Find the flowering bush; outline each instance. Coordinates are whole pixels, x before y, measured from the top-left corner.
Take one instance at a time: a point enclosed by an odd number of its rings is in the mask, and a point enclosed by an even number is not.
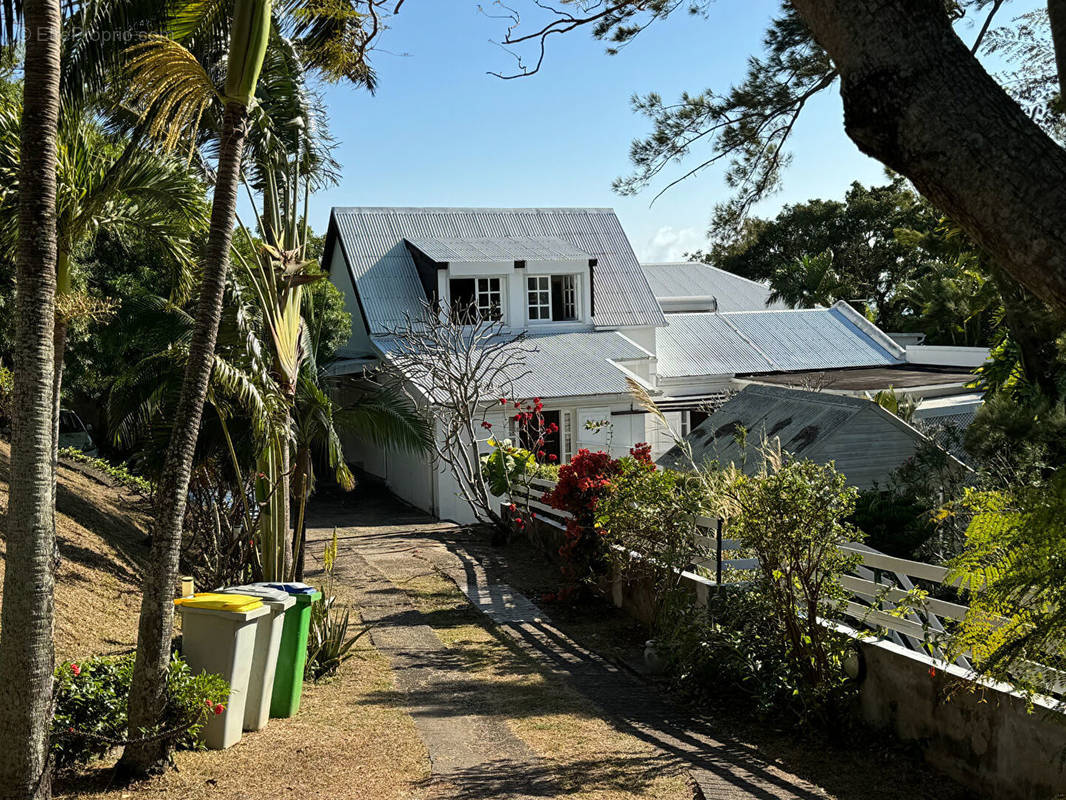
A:
[[[56,697],[51,739],[51,747],[57,769],[73,767],[104,755],[113,747],[123,743],[127,735],[127,702],[133,670],[134,655],[117,657],[103,657],[61,664],[55,671]],[[183,660],[176,658],[171,663],[168,678],[168,698],[165,714],[158,730],[145,733],[171,739],[175,746],[193,749],[199,746],[198,733],[211,715],[223,713],[230,689],[220,676],[203,674],[194,675]]]
[[[619,462],[607,453],[580,449],[569,464],[559,467],[559,478],[555,488],[543,495],[543,501],[553,507],[571,514],[565,533],[566,540],[559,550],[565,584],[560,593],[564,598],[570,595],[582,584],[603,571],[605,556],[605,548],[595,524],[598,502],[610,492],[612,478],[619,472]]]

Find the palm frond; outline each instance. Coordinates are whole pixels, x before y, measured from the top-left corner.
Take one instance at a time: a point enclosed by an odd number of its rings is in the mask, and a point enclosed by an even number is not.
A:
[[[130,48],[131,54],[127,69],[131,83],[131,101],[141,109],[142,119],[148,121],[148,133],[168,151],[184,139],[194,141],[204,114],[220,97],[211,79],[194,54],[177,42],[165,36],[148,35],[144,42]]]

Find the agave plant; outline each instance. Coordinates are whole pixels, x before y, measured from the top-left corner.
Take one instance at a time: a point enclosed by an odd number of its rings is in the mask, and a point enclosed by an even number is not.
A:
[[[352,657],[354,645],[373,628],[372,624],[364,626],[349,635],[352,624],[350,607],[341,608],[334,593],[335,569],[338,547],[337,531],[334,527],[331,542],[324,548],[324,570],[325,580],[321,588],[322,597],[312,603],[307,646],[308,650],[305,666],[305,677],[316,680],[333,675],[345,661]]]

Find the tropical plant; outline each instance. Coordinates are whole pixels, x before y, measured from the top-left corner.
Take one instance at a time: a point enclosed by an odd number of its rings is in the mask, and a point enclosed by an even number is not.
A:
[[[335,528],[330,543],[326,545],[323,555],[325,581],[321,587],[322,597],[312,603],[309,633],[307,643],[308,652],[305,667],[305,676],[313,680],[318,680],[333,675],[345,661],[352,657],[354,645],[374,627],[367,625],[351,634],[351,607],[345,606],[342,610],[337,604],[337,599],[334,593],[335,583],[334,573],[338,549],[337,532]]]
[[[876,392],[871,399],[882,408],[899,418],[907,422],[911,422],[921,403],[920,399],[908,394],[896,391],[893,386]]]
[[[544,494],[542,500],[553,508],[567,512],[572,516],[567,521],[564,543],[559,547],[560,565],[564,580],[559,596],[566,600],[606,572],[606,554],[601,529],[597,527],[600,501],[610,493],[613,481],[620,469],[619,461],[605,452],[592,452],[581,448],[569,463],[560,467],[558,481],[554,488]]]
[[[179,2],[169,30],[176,37],[150,36],[137,46],[129,65],[133,99],[143,108],[150,132],[171,147],[186,137],[193,143],[202,119],[218,98],[223,106],[211,219],[199,295],[196,326],[189,344],[189,357],[157,499],[151,570],[146,574],[138,641],[138,659],[130,695],[130,730],[152,724],[160,712],[174,612],[169,599],[177,575],[183,518],[200,420],[209,385],[229,263],[242,159],[251,105],[274,26],[270,0],[236,0],[227,25],[224,4]],[[378,21],[374,0],[364,0],[369,14],[360,14],[352,1],[327,9],[306,0],[296,0],[281,7],[308,61],[328,78],[348,78],[363,86],[373,79],[364,59]],[[148,745],[127,748],[121,761],[125,772],[146,773],[165,758],[165,747]],[[226,49],[222,92],[218,93],[211,77],[212,55]],[[370,34],[362,27],[368,16],[376,25]],[[202,60],[180,44],[183,40],[196,48]]]
[[[1007,491],[970,491],[949,510],[968,520],[964,552],[951,563],[947,581],[959,584],[970,605],[966,616],[950,640],[949,658],[968,653],[982,674],[1010,683],[1028,693],[1044,693],[1061,682],[1062,671],[1066,666],[1066,575],[1061,554],[1066,542],[1066,473],[1060,471],[1044,486],[1016,486]]]
[[[116,140],[106,135],[89,110],[65,110],[59,123],[56,221],[58,240],[53,392],[54,418],[54,451],[58,453],[59,412],[68,332],[71,323],[96,321],[114,313],[115,301],[97,299],[83,290],[82,255],[91,251],[92,242],[103,229],[117,246],[132,238],[156,243],[174,275],[179,292],[188,294],[191,277],[193,240],[206,226],[204,187],[180,161],[164,156],[132,139]],[[22,104],[12,98],[0,105],[0,211],[13,220],[19,194],[17,141]],[[0,240],[13,247],[18,231],[11,224],[0,227]]]

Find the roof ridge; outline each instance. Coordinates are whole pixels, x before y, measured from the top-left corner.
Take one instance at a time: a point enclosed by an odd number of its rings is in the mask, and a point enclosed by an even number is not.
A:
[[[746,282],[764,289],[770,288],[768,284],[737,274],[705,262],[693,261],[680,261],[676,262],[659,262],[641,263],[642,268],[674,267],[685,266],[697,266],[709,269],[732,278]]]
[[[535,213],[580,212],[593,213],[607,213],[614,214],[615,210],[610,207],[578,207],[566,206],[526,207],[456,206],[331,206],[331,213],[378,212],[419,212],[424,213],[447,212],[501,212],[514,213],[518,212]]]

